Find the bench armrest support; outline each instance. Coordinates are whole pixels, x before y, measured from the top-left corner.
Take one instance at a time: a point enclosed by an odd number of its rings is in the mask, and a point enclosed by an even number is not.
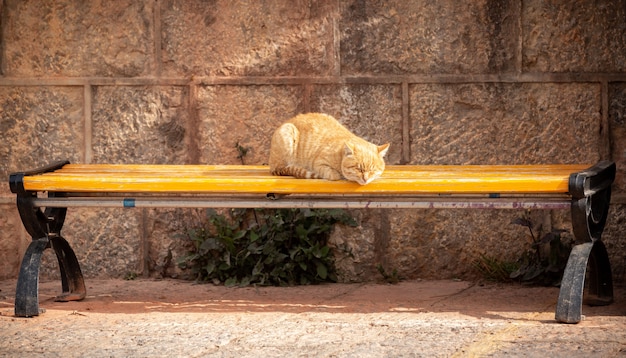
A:
[[[572,174],[569,180],[569,188],[572,199],[571,205],[572,227],[576,242],[569,257],[562,280],[555,317],[558,322],[569,323],[578,323],[582,318],[582,305],[583,301],[591,305],[603,305],[610,304],[613,300],[613,293],[612,274],[608,255],[605,247],[601,240],[601,236],[605,226],[610,204],[611,188],[616,172],[616,164],[609,161],[602,161],[590,168],[581,172]],[[587,285],[588,291],[585,297],[585,279],[589,280]]]

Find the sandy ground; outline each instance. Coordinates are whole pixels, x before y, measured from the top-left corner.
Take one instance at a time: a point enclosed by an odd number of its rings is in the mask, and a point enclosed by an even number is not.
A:
[[[35,318],[18,318],[13,315],[15,280],[0,281],[0,356],[33,357],[345,357],[626,357],[626,289],[616,287],[616,303],[603,307],[584,307],[585,321],[575,325],[556,324],[554,320],[554,311],[559,289],[513,285],[478,284],[458,281],[407,281],[395,285],[377,284],[335,284],[281,288],[272,287],[228,288],[206,284],[201,286],[188,281],[139,279],[131,281],[113,280],[87,280],[88,296],[83,302],[55,303],[52,298],[60,291],[60,282],[44,282],[40,284],[40,302],[46,313]]]

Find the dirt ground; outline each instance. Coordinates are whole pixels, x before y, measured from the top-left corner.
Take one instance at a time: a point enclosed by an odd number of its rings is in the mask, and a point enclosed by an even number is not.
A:
[[[480,284],[460,281],[406,281],[395,285],[379,284],[329,284],[316,286],[227,288],[208,284],[201,285],[186,281],[137,279],[132,281],[114,280],[87,280],[88,295],[84,301],[63,303],[52,301],[60,289],[60,282],[40,282],[40,304],[47,312],[35,318],[18,318],[13,315],[15,280],[0,281],[0,356],[127,357],[371,357],[441,357],[490,356],[557,357],[626,356],[626,289],[616,287],[616,303],[603,307],[584,307],[585,320],[574,326],[554,323],[554,311],[559,289],[513,285]]]

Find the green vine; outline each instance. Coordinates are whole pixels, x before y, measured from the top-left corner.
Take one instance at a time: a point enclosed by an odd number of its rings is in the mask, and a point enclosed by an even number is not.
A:
[[[186,237],[193,243],[192,252],[178,260],[179,267],[190,270],[197,280],[225,284],[226,286],[310,284],[336,280],[333,258],[327,241],[334,224],[339,223],[355,226],[356,222],[344,210],[308,209],[232,209],[226,214],[221,214],[211,208],[207,213],[207,223],[202,227],[188,230]]]

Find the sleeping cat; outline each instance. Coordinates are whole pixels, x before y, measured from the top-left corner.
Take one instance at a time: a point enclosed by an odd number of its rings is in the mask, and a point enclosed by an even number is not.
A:
[[[274,133],[272,137],[269,161],[271,175],[293,176],[297,178],[317,178],[331,180],[346,179],[364,185],[369,183],[380,176],[385,168],[384,157],[388,150],[389,143],[377,146],[357,136],[352,133],[331,116],[318,113],[310,113],[296,116],[280,126]]]

